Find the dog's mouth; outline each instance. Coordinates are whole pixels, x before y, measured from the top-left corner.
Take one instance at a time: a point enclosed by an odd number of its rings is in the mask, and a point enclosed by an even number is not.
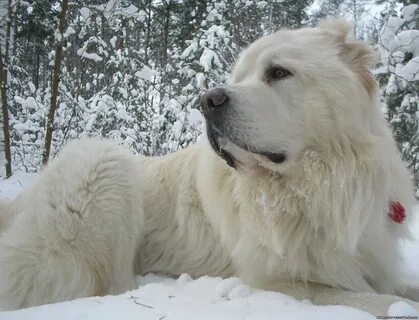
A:
[[[230,152],[223,148],[222,149],[221,143],[223,139],[225,139],[221,133],[214,127],[212,126],[208,126],[207,129],[207,133],[208,139],[214,151],[222,158],[226,161],[227,165],[228,165],[233,168],[236,168],[237,164],[237,160]]]
[[[213,149],[220,157],[226,161],[227,165],[233,168],[237,168],[238,161],[236,157],[229,151],[228,151],[226,147],[230,142],[239,148],[251,153],[262,156],[267,159],[271,162],[278,164],[285,162],[287,159],[285,152],[276,153],[268,151],[260,151],[247,145],[242,145],[242,144],[227,138],[214,126],[208,125],[207,128],[207,134],[210,144]]]

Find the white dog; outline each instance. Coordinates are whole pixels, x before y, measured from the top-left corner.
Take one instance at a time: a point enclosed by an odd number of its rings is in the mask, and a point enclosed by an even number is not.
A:
[[[6,310],[88,296],[121,293],[135,287],[134,275],[155,272],[177,275],[186,272],[195,277],[209,275],[226,277],[236,275],[253,287],[282,291],[299,299],[309,299],[318,304],[344,304],[385,316],[389,304],[402,299],[395,295],[419,301],[418,291],[402,282],[398,240],[409,237],[408,226],[412,218],[407,209],[415,203],[410,175],[401,160],[390,131],[378,107],[374,80],[367,68],[373,53],[365,44],[348,39],[348,26],[342,22],[328,22],[319,28],[283,31],[261,38],[243,52],[233,73],[231,84],[210,90],[202,97],[208,140],[171,155],[155,158],[136,157],[113,143],[101,140],[83,140],[70,144],[59,158],[46,168],[35,185],[12,202],[0,204],[0,306]],[[418,303],[405,299],[418,310]]]

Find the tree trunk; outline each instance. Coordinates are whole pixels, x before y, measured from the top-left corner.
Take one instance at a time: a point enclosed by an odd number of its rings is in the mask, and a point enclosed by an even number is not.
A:
[[[7,75],[5,71],[5,68],[3,64],[3,59],[1,51],[1,45],[0,47],[0,79],[1,93],[2,115],[2,122],[1,122],[3,129],[3,141],[1,141],[4,148],[5,164],[4,162],[5,168],[5,178],[12,176],[11,161],[10,138],[9,123],[7,95]],[[6,36],[6,41],[8,40]]]
[[[162,69],[166,72],[166,68],[168,60],[168,47],[169,29],[170,25],[171,5],[171,0],[169,0],[167,3],[165,10],[165,17],[163,35],[163,41],[162,56],[161,65]]]
[[[149,50],[151,39],[151,31],[152,15],[151,17],[152,9],[152,0],[148,0],[146,4],[145,5],[145,9],[147,13],[146,32],[145,42],[144,47],[145,48],[144,55],[144,60],[146,65],[148,66],[149,64]],[[144,87],[144,105],[147,110],[149,100],[148,98],[147,85],[149,84],[145,84]],[[141,119],[138,120],[141,121]]]
[[[145,45],[144,59],[146,64],[148,65],[149,63],[148,58],[149,60],[149,57],[148,52],[150,43],[151,23],[152,2],[152,0],[148,0],[148,1],[145,8],[147,12],[146,34]]]
[[[1,143],[0,150],[3,149],[2,155],[0,157],[0,163],[4,161],[4,174],[0,172],[0,176],[4,176],[6,179],[12,175],[11,159],[10,136],[9,119],[9,115],[8,110],[9,110],[7,94],[7,89],[10,84],[9,82],[10,76],[8,75],[9,55],[11,37],[12,17],[12,13],[11,0],[8,0],[7,7],[7,19],[5,39],[5,43],[4,60],[3,59],[3,53],[0,45],[0,84],[2,112],[2,120],[0,125],[2,128],[2,139]]]
[[[36,41],[36,57],[35,66],[34,83],[36,89],[40,88],[39,87],[40,78],[39,80],[40,65],[40,58],[39,45]]]
[[[42,162],[44,165],[48,162],[50,154],[54,121],[57,104],[58,91],[60,79],[60,71],[62,58],[63,36],[65,29],[66,15],[68,7],[68,0],[62,0],[61,11],[58,30],[60,36],[57,40],[56,50],[54,64],[52,81],[51,100],[50,107],[48,115],[45,139],[45,143]]]
[[[273,0],[271,0],[269,3],[269,9],[268,26],[269,34],[273,33],[273,24],[272,20],[273,8]]]

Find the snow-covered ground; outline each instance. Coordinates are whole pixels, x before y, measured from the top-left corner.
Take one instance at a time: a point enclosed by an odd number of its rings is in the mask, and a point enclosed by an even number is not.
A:
[[[376,319],[376,317],[365,312],[344,306],[314,306],[308,301],[299,301],[280,293],[252,289],[244,285],[238,278],[223,279],[216,277],[202,277],[198,279],[192,279],[186,273],[176,279],[150,274],[143,277],[137,277],[138,289],[116,296],[94,297],[8,312],[0,312],[0,320],[46,320],[51,319],[70,320],[95,319],[106,320],[121,319],[162,320],[213,319],[224,320],[228,319],[239,320],[267,320],[274,319],[291,320],[304,319],[317,320],[355,319],[359,320],[370,319]],[[0,198],[13,198],[34,180],[36,175],[18,173],[10,179],[0,182]],[[419,243],[410,243],[405,246],[407,266],[413,273],[419,264]],[[388,312],[389,316],[419,316],[408,306],[401,302],[392,305]],[[419,239],[419,228],[417,223],[414,229]],[[412,281],[419,281],[418,275],[416,270],[416,276],[412,276]]]
[[[24,190],[24,188],[31,184],[36,177],[35,174],[24,173],[19,171],[14,173],[12,177],[6,180],[0,180],[0,199],[11,199],[15,198],[18,194]]]

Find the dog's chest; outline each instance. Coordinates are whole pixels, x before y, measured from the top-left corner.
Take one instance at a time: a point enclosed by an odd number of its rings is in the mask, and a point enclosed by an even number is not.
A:
[[[179,189],[165,191],[165,201],[158,200],[158,195],[149,194],[144,204],[147,210],[145,225],[146,229],[144,243],[139,249],[138,254],[136,272],[143,274],[149,272],[160,272],[173,275],[179,275],[183,273],[189,273],[193,278],[206,275],[227,277],[234,274],[234,270],[229,253],[224,247],[217,233],[209,220],[192,180],[186,178],[178,184]]]

